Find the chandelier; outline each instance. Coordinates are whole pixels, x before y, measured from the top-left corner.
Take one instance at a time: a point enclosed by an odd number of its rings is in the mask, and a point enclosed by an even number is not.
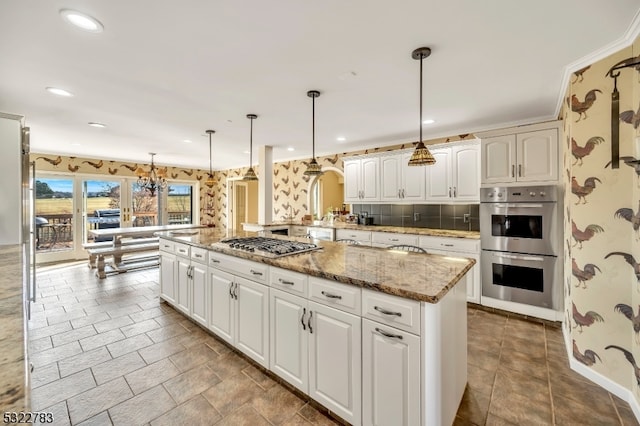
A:
[[[151,156],[151,165],[149,170],[145,171],[142,167],[138,167],[134,173],[139,177],[137,183],[139,187],[148,191],[152,197],[155,196],[156,190],[159,192],[166,188],[167,184],[166,178],[167,176],[167,168],[156,168],[154,161],[154,157],[157,153],[149,153]]]
[[[214,178],[212,170],[212,142],[211,137],[213,136],[211,135],[215,133],[215,130],[208,130],[204,131],[209,135],[209,171],[208,176],[204,183],[208,188],[212,188],[217,182]]]
[[[408,163],[409,166],[428,165],[435,164],[436,161],[429,150],[424,144],[422,140],[422,128],[423,124],[422,117],[422,90],[423,68],[423,60],[431,55],[431,49],[427,47],[423,47],[414,50],[412,53],[412,58],[420,61],[420,121],[419,140],[414,152],[411,157]]]

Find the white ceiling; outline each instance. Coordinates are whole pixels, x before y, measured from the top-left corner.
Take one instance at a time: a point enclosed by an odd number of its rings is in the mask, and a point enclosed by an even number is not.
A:
[[[254,164],[258,145],[274,145],[274,161],[311,156],[311,100],[305,93],[312,88],[323,92],[316,100],[316,154],[320,155],[417,140],[419,63],[411,58],[413,48],[431,46],[433,55],[424,61],[424,118],[435,118],[436,124],[424,126],[424,139],[453,135],[556,118],[570,66],[625,37],[640,8],[639,0],[542,0],[525,2],[509,0],[405,0],[396,2],[373,0],[275,0],[271,1],[207,0],[160,1],[36,0],[2,0],[0,8],[0,111],[24,115],[31,130],[33,152],[149,162],[149,151],[157,152],[156,163],[208,169],[208,140],[204,129],[213,128],[213,169],[224,169],[248,165],[249,125],[246,113],[259,114],[254,124]],[[75,9],[99,19],[105,27],[101,34],[86,33],[67,24],[58,13],[63,8]],[[71,91],[75,97],[59,98],[43,90],[50,85]],[[87,126],[90,121],[108,124],[104,130]],[[348,138],[343,142],[335,141],[338,135]]]

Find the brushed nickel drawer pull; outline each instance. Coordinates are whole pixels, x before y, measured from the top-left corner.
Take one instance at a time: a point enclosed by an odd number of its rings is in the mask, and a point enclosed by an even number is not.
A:
[[[283,284],[292,285],[296,284],[295,283],[291,281],[285,280],[284,280],[281,278],[280,277],[278,281]]]
[[[307,324],[308,325],[310,334],[314,333],[313,332],[313,329],[311,323],[313,313],[311,310],[309,313],[309,316]]]
[[[258,271],[250,270],[250,272],[254,275],[262,276],[263,274],[263,273]]]
[[[336,295],[328,292],[322,291],[321,290],[321,294],[328,298],[335,299],[342,299],[342,296],[340,295]]]
[[[304,321],[306,314],[306,308],[303,308],[303,313],[301,319],[301,323],[304,331],[305,329],[306,331],[306,326]]]
[[[220,260],[214,259],[210,259],[211,263],[220,263]]]
[[[375,331],[384,336],[390,338],[394,338],[402,340],[404,336],[400,335],[392,334],[384,331],[379,328],[375,328]]]
[[[399,312],[397,312],[389,311],[383,308],[376,306],[374,306],[374,309],[379,312],[385,315],[392,315],[400,317],[403,315]]]

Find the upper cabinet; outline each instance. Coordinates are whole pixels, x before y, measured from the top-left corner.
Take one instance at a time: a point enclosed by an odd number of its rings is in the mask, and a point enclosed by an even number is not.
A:
[[[407,166],[413,151],[380,157],[381,194],[380,201],[397,201],[401,200],[410,201],[423,201],[425,194],[425,178],[426,174],[425,167],[421,166]]]
[[[355,159],[344,159],[344,199],[345,203],[362,203],[380,200],[379,173],[379,157],[366,157]]]
[[[524,126],[511,130],[488,132],[481,138],[482,160],[481,180],[482,184],[496,184],[548,182],[558,180],[559,156],[559,128],[556,122],[528,126]]]
[[[435,165],[427,166],[426,193],[426,200],[442,203],[461,202],[470,203],[479,202],[480,176],[480,147],[478,141],[470,143],[447,145],[431,149],[432,154],[436,160]]]

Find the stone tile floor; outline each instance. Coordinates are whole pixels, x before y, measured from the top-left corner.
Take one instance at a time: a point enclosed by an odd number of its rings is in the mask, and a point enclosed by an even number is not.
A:
[[[53,412],[55,425],[272,425],[335,424],[330,419],[164,303],[158,303],[158,269],[131,272],[98,280],[84,264],[38,268],[38,298],[29,327],[30,356],[35,368],[32,377],[32,411]],[[559,329],[469,308],[468,385],[455,421],[455,425],[638,425],[628,405],[570,370]]]

